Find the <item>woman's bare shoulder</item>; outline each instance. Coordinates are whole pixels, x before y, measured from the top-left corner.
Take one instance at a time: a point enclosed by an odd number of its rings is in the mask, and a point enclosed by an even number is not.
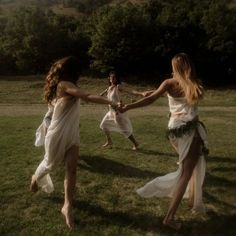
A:
[[[61,81],[58,83],[58,87],[62,87],[60,88],[65,87],[67,87],[70,86],[68,87],[75,86],[75,84],[69,81],[63,81],[65,80]]]
[[[71,88],[75,86],[77,87],[76,85],[69,81],[60,81],[57,86],[57,92],[56,90],[57,98],[66,97],[71,96],[65,91],[69,88]]]
[[[173,78],[169,78],[163,81],[170,85],[175,85],[177,83],[176,79]]]
[[[165,88],[167,91],[168,93],[168,90],[173,88],[174,85],[175,87],[176,81],[172,78],[168,78],[170,79],[165,79],[160,86],[165,87]]]
[[[121,84],[117,84],[116,87],[119,88],[117,89],[121,91],[125,89],[125,84],[123,83]]]
[[[182,97],[184,96],[182,88],[181,88],[179,83],[176,79],[172,78],[170,80],[169,78],[168,84],[169,82],[168,91],[167,89],[168,94],[172,96],[173,97]]]

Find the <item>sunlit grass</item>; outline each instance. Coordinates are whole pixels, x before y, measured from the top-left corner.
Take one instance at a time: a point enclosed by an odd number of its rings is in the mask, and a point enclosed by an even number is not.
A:
[[[52,175],[55,186],[55,192],[50,195],[40,192],[33,194],[28,191],[31,176],[43,156],[43,149],[33,147],[35,131],[41,121],[43,114],[41,109],[37,115],[29,110],[24,114],[24,106],[29,106],[33,100],[36,104],[40,99],[36,95],[42,93],[42,87],[34,85],[40,82],[11,80],[7,82],[0,81],[0,93],[4,92],[8,88],[9,94],[25,86],[33,89],[35,97],[22,93],[22,97],[12,94],[11,101],[21,106],[21,110],[14,114],[12,112],[0,114],[0,146],[1,154],[0,163],[1,167],[0,178],[0,235],[120,235],[164,235],[180,235],[186,236],[197,235],[208,236],[235,235],[236,193],[236,131],[236,114],[234,108],[226,109],[227,104],[222,101],[218,108],[212,105],[210,100],[205,101],[205,107],[201,113],[201,118],[207,126],[210,146],[210,154],[207,160],[207,171],[203,196],[208,210],[205,216],[192,216],[185,200],[181,203],[177,215],[184,223],[184,228],[179,234],[163,228],[161,223],[167,209],[169,200],[153,198],[144,200],[136,195],[135,190],[153,178],[176,170],[177,156],[165,136],[168,110],[158,106],[158,102],[153,106],[128,112],[134,128],[134,134],[140,144],[140,149],[137,153],[131,150],[132,144],[119,134],[112,134],[114,145],[113,149],[105,149],[100,147],[105,141],[105,137],[99,128],[99,124],[106,111],[106,106],[85,104],[81,106],[81,135],[80,158],[78,166],[74,213],[77,227],[75,231],[71,232],[66,228],[60,210],[63,203],[63,189],[64,167],[60,166]],[[106,81],[102,81],[83,79],[80,84],[86,89],[98,93]],[[222,97],[227,95],[232,102],[235,97],[232,91],[211,91],[211,97],[216,98],[215,105]],[[2,100],[8,101],[9,97],[2,96]],[[163,97],[163,104],[167,101]]]
[[[0,76],[0,103],[29,104],[38,104],[43,103],[43,98],[44,76],[43,75],[39,76],[16,76],[14,77]],[[222,106],[226,107],[235,106],[236,102],[236,97],[235,88],[233,87],[225,89],[218,90],[210,89],[206,89],[205,94],[204,100],[199,104],[202,106]],[[92,78],[82,77],[79,81],[79,86],[81,89],[94,94],[99,94],[108,87],[108,83],[106,78]],[[156,88],[156,86],[146,85],[141,86],[134,83],[133,84],[127,83],[124,79],[123,83],[124,82],[128,88],[133,89],[140,91],[144,91],[154,89]],[[132,96],[123,92],[122,96],[123,102],[130,102],[136,100],[140,98],[139,96]],[[162,96],[158,101],[154,103],[154,105],[161,106],[165,106],[168,104],[166,98]]]

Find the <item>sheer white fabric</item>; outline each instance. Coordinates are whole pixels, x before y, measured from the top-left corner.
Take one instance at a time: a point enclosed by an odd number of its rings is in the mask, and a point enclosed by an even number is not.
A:
[[[192,106],[188,104],[187,105],[186,99],[182,97],[176,98],[172,97],[169,95],[168,94],[169,108],[171,115],[168,125],[169,130],[170,129],[173,129],[185,124],[188,121],[190,121],[194,119],[198,114],[198,109],[197,105]]]
[[[36,175],[38,185],[42,188],[42,190],[49,193],[53,191],[54,187],[51,178],[49,174],[58,164],[64,161],[66,151],[71,147],[75,145],[78,146],[79,144],[79,117],[80,109],[79,111],[80,100],[75,98],[71,99],[61,98],[56,101],[53,111],[52,118],[50,124],[47,129],[44,145],[45,145],[45,154],[43,160],[38,167],[35,172],[35,177]],[[37,143],[42,143],[43,139],[41,135],[40,142]],[[43,126],[47,127],[44,120]]]
[[[181,176],[182,170],[182,163],[189,151],[189,149],[195,135],[196,130],[192,130],[191,132],[186,134],[181,137],[175,138],[171,138],[171,143],[173,144],[179,155],[179,166],[177,170],[164,176],[158,177],[151,181],[141,188],[137,189],[137,193],[142,197],[147,198],[154,197],[172,197],[173,192],[177,182]],[[182,125],[189,121],[193,120],[198,114],[197,107],[188,105],[184,98],[174,98],[168,95],[170,110],[172,115],[170,119],[168,124],[168,128],[177,128]],[[202,187],[205,175],[206,164],[205,161],[204,154],[201,154],[198,161],[197,165],[195,167],[191,178],[189,183],[190,185],[192,180],[194,184],[194,202],[192,210],[196,212],[204,212],[204,205],[202,199]],[[207,137],[206,132],[203,126],[199,122],[197,130],[205,146],[207,146]],[[189,197],[189,184],[184,195],[185,199]]]
[[[47,130],[51,122],[51,119],[53,114],[54,106],[52,105],[48,105],[48,110],[43,119],[43,121],[36,131],[36,133],[35,146],[40,147],[38,146],[43,146],[45,142],[45,138]]]
[[[109,110],[104,117],[100,125],[100,128],[104,130],[116,132],[118,132],[122,134],[127,138],[128,137],[132,134],[133,130],[131,122],[126,113],[119,113],[118,111],[114,111],[109,105]],[[121,102],[119,92],[117,85],[113,87],[109,87],[107,94],[108,99],[114,102],[115,103]]]

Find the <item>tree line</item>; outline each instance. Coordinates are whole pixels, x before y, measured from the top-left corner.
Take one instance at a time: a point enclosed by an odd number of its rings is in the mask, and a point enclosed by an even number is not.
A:
[[[195,63],[199,76],[208,84],[221,84],[234,83],[235,71],[235,65],[234,61],[236,48],[236,7],[232,6],[225,0],[181,0],[177,1],[171,0],[166,1],[150,0],[141,5],[128,4],[122,5],[108,5],[100,6],[88,14],[83,16],[77,17],[58,15],[52,11],[34,7],[21,7],[8,16],[0,17],[0,27],[1,31],[0,40],[0,74],[38,74],[45,73],[53,62],[62,56],[74,55],[79,57],[84,71],[91,70],[106,74],[109,70],[114,70],[123,75],[142,75],[146,73],[159,75],[159,79],[170,73],[170,60],[176,53],[185,52],[189,54]]]

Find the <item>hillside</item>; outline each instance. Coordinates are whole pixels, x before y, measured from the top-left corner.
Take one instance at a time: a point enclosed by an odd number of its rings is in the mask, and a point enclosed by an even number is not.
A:
[[[147,2],[146,0],[98,0],[100,1],[94,0],[0,0],[0,16],[3,16],[8,14],[20,7],[27,6],[25,7],[31,6],[35,6],[49,10],[52,10],[54,13],[64,15],[73,16],[88,15],[99,8],[106,5],[125,4],[127,3],[140,4]],[[230,5],[228,6],[232,7],[236,7],[236,0],[229,0]]]
[[[74,16],[78,16],[82,14],[89,14],[100,7],[105,5],[124,4],[128,2],[135,4],[139,4],[146,1],[142,0],[102,0],[98,1],[94,0],[0,0],[0,15],[4,16],[8,14],[16,9],[20,7],[27,6],[25,7],[32,6],[36,6],[41,8],[50,9],[57,14],[60,14]]]

